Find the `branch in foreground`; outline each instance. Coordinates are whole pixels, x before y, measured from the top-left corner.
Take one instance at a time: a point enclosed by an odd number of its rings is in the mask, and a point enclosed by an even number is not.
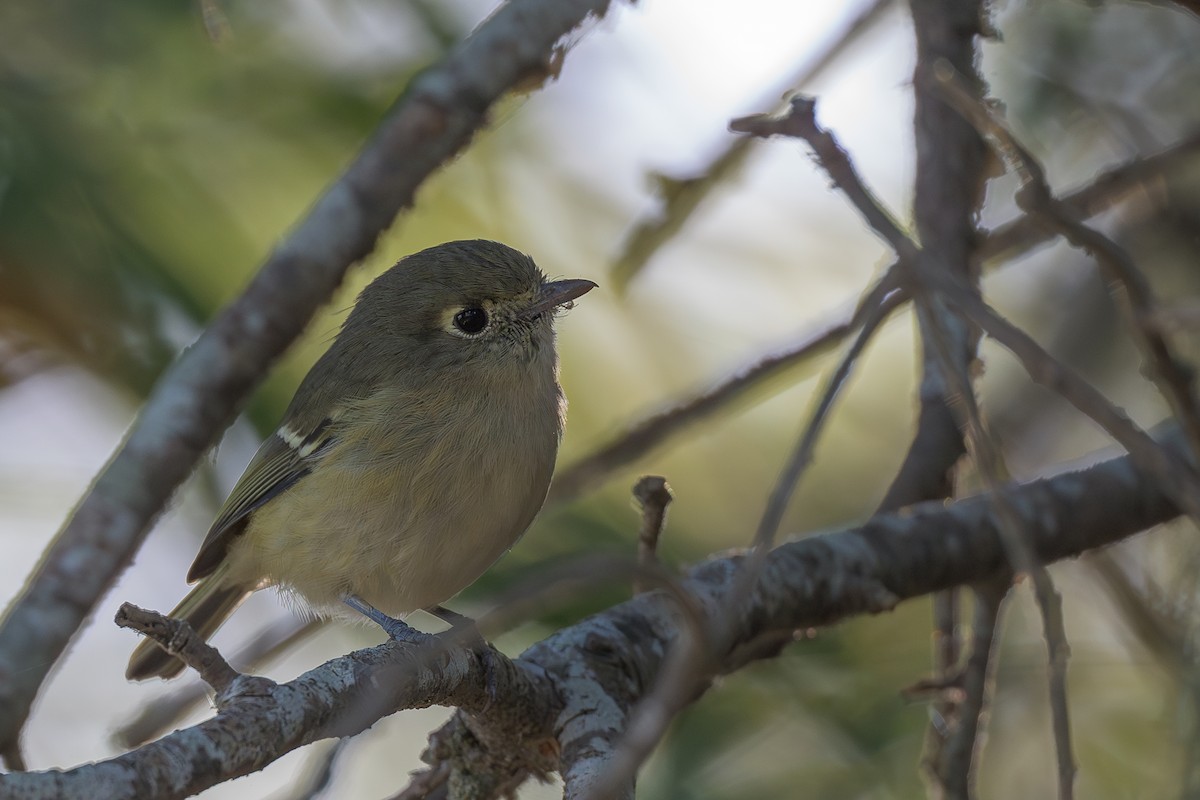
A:
[[[202,680],[220,696],[229,690],[240,675],[215,648],[198,635],[188,622],[143,609],[127,602],[122,604],[115,618],[117,627],[133,629],[154,640],[170,654],[177,657],[198,674]]]
[[[0,623],[0,753],[11,750],[43,680],[96,602],[130,561],[153,518],[230,421],[241,402],[341,280],[347,267],[366,256],[400,210],[410,205],[417,187],[440,165],[466,145],[497,99],[532,75],[544,75],[558,40],[593,14],[603,14],[610,0],[511,0],[435,67],[417,77],[369,142],[291,234],[280,243],[240,298],[227,308],[160,381],[135,422],[120,451],[111,460],[46,553],[37,571]]]
[[[985,184],[984,147],[979,135],[941,102],[929,80],[937,64],[948,63],[964,75],[973,91],[979,92],[977,37],[984,35],[986,13],[982,2],[945,2],[941,0],[912,0],[910,5],[916,42],[916,64],[913,72],[915,165],[913,219],[927,270],[958,277],[972,291],[979,292],[980,275],[976,223]],[[956,400],[975,391],[971,368],[978,356],[979,332],[944,303],[918,289],[915,293],[922,362],[917,425],[905,456],[880,506],[893,510],[918,502],[953,497],[955,467],[968,451]],[[933,597],[933,665],[935,674],[943,678],[958,671],[961,646],[959,625],[961,593],[951,589]],[[974,727],[976,720],[964,718],[965,706],[943,691],[933,698],[925,758],[940,761],[937,752],[943,728],[938,719],[957,719],[961,725]]]
[[[985,495],[946,506],[939,502],[914,506],[904,513],[876,517],[860,528],[786,544],[771,552],[759,583],[738,621],[734,648],[770,632],[824,625],[853,615],[883,611],[899,601],[954,586],[984,580],[1007,565],[989,497]],[[559,719],[564,778],[569,796],[583,796],[581,788],[599,780],[591,769],[604,761],[594,758],[597,747],[611,749],[619,739],[631,709],[651,687],[673,633],[667,608],[651,608],[649,595],[617,607],[531,648],[526,655],[557,674],[555,665],[575,665],[571,683],[560,683],[567,704]],[[1043,562],[1054,561],[1112,541],[1177,514],[1150,477],[1136,471],[1128,456],[1089,469],[1006,490]],[[695,569],[686,585],[716,620],[734,586],[742,557],[714,560]],[[596,652],[620,661],[625,668],[605,684],[605,661]],[[631,686],[632,675],[648,677]]]
[[[182,717],[207,700],[207,686],[200,679],[182,685],[169,694],[157,698],[141,708],[136,715],[114,732],[113,741],[123,748],[128,749],[142,744],[174,728]],[[288,618],[273,622],[258,631],[248,643],[230,657],[230,662],[238,671],[247,672],[261,664],[270,662],[274,657],[303,641],[323,626],[326,621],[320,618],[306,620]]]
[[[563,775],[570,787],[592,780],[590,755],[619,741],[633,706],[648,692],[681,628],[678,607],[666,594],[647,593],[564,630],[529,649],[515,664],[527,666],[498,675],[499,701],[488,714],[512,710],[520,722],[478,714],[489,704],[480,663],[468,653],[428,667],[399,645],[387,644],[337,658],[259,697],[235,699],[210,720],[113,759],[65,771],[0,775],[0,796],[32,800],[45,797],[93,798],[100,792],[109,798],[175,798],[198,792],[225,779],[260,769],[288,752],[323,737],[352,735],[399,708],[451,703],[477,713],[472,719],[484,727],[508,727],[511,748],[530,747],[538,730],[557,736]],[[914,506],[902,514],[876,516],[862,527],[780,545],[769,556],[760,580],[738,621],[726,668],[746,663],[737,654],[769,633],[824,625],[860,614],[887,610],[899,601],[958,585],[980,582],[1006,566],[990,497],[983,495],[946,506],[939,502]],[[1179,514],[1154,480],[1126,455],[1081,471],[1005,489],[1042,563],[1047,563],[1108,544]],[[685,585],[710,619],[717,619],[734,584],[743,556],[714,559],[692,570]],[[366,694],[379,701],[349,729],[339,712],[355,708]],[[1180,447],[1180,436],[1173,427],[1162,437],[1174,449]]]

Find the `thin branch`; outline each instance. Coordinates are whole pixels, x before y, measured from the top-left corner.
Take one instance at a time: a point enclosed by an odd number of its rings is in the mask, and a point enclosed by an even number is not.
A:
[[[959,678],[962,700],[957,704],[954,725],[942,749],[937,764],[931,764],[948,797],[967,798],[974,796],[974,777],[978,761],[977,754],[982,732],[986,726],[986,712],[994,663],[993,652],[999,638],[999,623],[1005,599],[1011,585],[1010,573],[1006,570],[997,578],[974,588],[975,606],[971,634],[970,656]]]
[[[603,14],[610,0],[511,0],[438,64],[417,76],[369,142],[287,238],[279,244],[241,297],[226,309],[159,382],[121,447],[83,498],[0,623],[0,751],[12,748],[42,682],[95,604],[131,560],[151,521],[232,418],[237,408],[338,283],[349,266],[366,256],[428,175],[465,146],[502,94],[531,75],[543,74],[559,40],[589,16]]]
[[[794,450],[783,470],[771,495],[756,533],[752,550],[722,611],[705,634],[703,643],[688,643],[677,648],[654,688],[635,709],[619,746],[602,755],[603,769],[588,769],[595,779],[570,785],[566,797],[593,800],[630,796],[637,771],[661,739],[674,717],[704,690],[719,667],[722,657],[732,649],[734,622],[757,580],[772,546],[787,504],[803,472],[811,461],[817,441],[835,401],[857,360],[886,316],[884,300],[892,292],[894,276],[890,271],[862,297],[854,317],[863,321],[858,335],[821,390]]]
[[[636,423],[615,440],[556,472],[549,494],[547,504],[563,504],[579,496],[617,470],[641,457],[690,425],[712,416],[743,398],[753,390],[790,369],[809,362],[833,349],[859,325],[852,317],[804,336],[794,343],[767,354],[706,390],[676,402]],[[888,299],[888,314],[898,308],[901,303],[894,295]]]
[[[1132,337],[1142,351],[1147,376],[1154,382],[1188,435],[1194,456],[1200,458],[1200,406],[1195,389],[1194,369],[1176,356],[1160,326],[1152,323],[1162,313],[1149,282],[1127,251],[1103,234],[1083,224],[1071,209],[1054,197],[1040,164],[999,118],[996,111],[965,90],[960,77],[951,69],[944,69],[937,75],[951,105],[992,141],[998,153],[1008,160],[1024,183],[1017,194],[1018,204],[1027,214],[1046,225],[1073,245],[1093,255],[1106,275]]]
[[[911,0],[916,56],[913,76],[915,165],[913,219],[921,244],[925,270],[956,276],[971,290],[978,292],[979,262],[975,251],[978,238],[975,218],[983,199],[985,147],[976,132],[941,102],[928,80],[933,64],[947,62],[978,83],[976,38],[982,34],[984,8],[979,1]],[[953,497],[955,467],[967,450],[964,437],[953,407],[955,381],[946,373],[951,370],[967,377],[978,352],[979,333],[943,303],[916,287],[911,293],[915,296],[922,362],[917,423],[908,451],[881,503],[881,510],[898,509],[917,502]],[[933,672],[941,681],[960,671],[959,589],[950,589],[933,597]],[[933,700],[934,717],[961,725],[964,706],[953,692],[940,692]],[[941,727],[931,721],[926,741],[933,744],[933,759],[944,740]]]
[[[818,395],[818,399],[791,455],[775,484],[757,528],[753,544],[757,551],[765,552],[773,545],[786,509],[804,471],[811,462],[819,436],[841,390],[849,378],[855,364],[885,319],[886,313],[885,298],[895,290],[896,274],[890,271],[862,296],[854,315],[854,319],[861,319],[861,329]]]
[[[942,0],[914,0],[910,3],[915,35],[916,62],[913,77],[916,171],[914,185],[913,218],[927,270],[958,276],[964,285],[978,286],[976,214],[983,198],[985,146],[976,131],[943,103],[928,78],[935,63],[949,63],[976,83],[977,38],[982,32],[982,4],[976,0],[949,3]],[[965,452],[963,436],[951,407],[950,382],[930,340],[936,327],[948,339],[955,369],[965,369],[977,358],[978,332],[934,299],[918,296],[917,317],[922,345],[922,369],[918,423],[907,454],[879,507],[889,511],[915,502],[951,496],[953,468]],[[957,669],[957,647],[952,620],[956,616],[954,597],[935,601],[949,627],[939,631],[943,667]],[[810,134],[819,134],[815,125],[804,125]]]
[[[846,152],[832,135],[818,125],[816,118],[816,102],[812,97],[798,96],[792,99],[787,113],[781,116],[758,114],[733,120],[730,124],[731,130],[762,138],[780,135],[805,140],[813,149],[813,155],[820,167],[828,173],[835,186],[843,192],[873,230],[886,241],[903,263],[917,261],[918,250],[896,221],[860,180]]]
[[[759,134],[785,133],[803,138],[813,147],[819,164],[832,176],[836,185],[845,192],[870,225],[894,247],[902,262],[909,267],[912,283],[910,287],[932,313],[927,342],[935,347],[944,378],[951,382],[948,388],[964,405],[974,457],[997,501],[995,508],[1006,553],[1012,567],[1030,574],[1042,613],[1049,656],[1049,685],[1059,769],[1059,794],[1065,800],[1072,798],[1075,767],[1071,744],[1066,687],[1066,661],[1068,650],[1062,618],[1061,599],[1044,567],[1039,563],[1022,529],[1019,516],[996,490],[1004,471],[998,448],[982,422],[965,364],[956,361],[947,327],[935,311],[937,292],[943,293],[991,334],[999,327],[1006,337],[1023,334],[993,312],[986,314],[986,322],[975,315],[987,306],[949,271],[933,269],[922,251],[901,231],[860,180],[849,159],[835,139],[816,124],[814,103],[806,100],[793,101],[792,113],[783,119],[748,119],[747,131]],[[1160,477],[1168,477],[1169,471],[1163,468],[1164,452],[1152,443],[1137,442],[1160,469]],[[1041,367],[1059,367],[1038,347]],[[1141,433],[1117,412],[1126,429]],[[1083,395],[1080,385],[1071,387],[1077,398]],[[1108,411],[1106,401],[1096,407],[1101,413]],[[1092,390],[1092,400],[1102,397]],[[1077,378],[1074,382],[1090,389]]]
[[[1079,219],[1095,216],[1111,208],[1138,190],[1145,190],[1149,184],[1160,183],[1164,177],[1177,173],[1200,154],[1200,134],[1192,134],[1160,152],[1145,157],[1132,159],[1100,174],[1087,184],[1064,196],[1059,201],[1072,216]],[[1045,228],[1036,216],[1025,214],[989,232],[980,244],[979,253],[981,260],[1008,260],[1017,258],[1039,245],[1054,238],[1055,234]]]
[[[964,409],[971,453],[994,503],[995,513],[1008,564],[1012,569],[1029,575],[1042,617],[1048,656],[1048,679],[1053,731],[1057,758],[1060,800],[1071,800],[1074,796],[1074,780],[1076,769],[1070,732],[1066,672],[1069,650],[1062,613],[1061,597],[1044,565],[1039,561],[1033,545],[1025,531],[1020,514],[1012,507],[1001,485],[1007,474],[999,446],[984,422],[965,368],[953,362],[946,336],[941,329],[933,331],[932,341],[946,372],[952,379],[951,387]],[[974,726],[977,721],[971,720],[965,723]],[[964,718],[960,716],[959,723],[964,724]]]
[[[715,189],[737,176],[746,162],[754,141],[739,136],[724,147],[721,152],[691,178],[683,179],[661,178],[659,193],[663,206],[658,212],[645,216],[636,223],[623,242],[612,270],[615,285],[620,292],[635,278],[660,249],[680,232],[694,213]],[[783,94],[802,89],[827,69],[848,48],[861,38],[892,4],[894,0],[870,0],[862,9],[831,35],[823,45],[806,59],[796,73],[754,107],[773,103]]]
[[[657,546],[665,524],[667,508],[674,498],[666,479],[660,476],[642,476],[633,487],[633,495],[642,510],[642,523],[639,531],[638,562],[642,569],[649,570],[658,566]],[[650,589],[640,577],[635,579],[633,589],[634,593],[639,594]]]
[[[946,557],[957,558],[962,542],[945,531],[923,542],[924,528],[893,528],[893,522],[914,516],[928,520],[925,514],[946,506],[938,502],[911,507],[905,514],[877,516],[862,529],[863,539],[850,547],[866,546],[869,552],[852,550],[879,567],[894,558],[910,562],[915,572],[904,571],[902,580],[868,578],[855,568],[836,567],[824,561],[825,546],[835,544],[831,536],[816,537],[784,545],[772,552],[761,578],[769,582],[772,576],[789,579],[802,573],[815,579],[799,598],[777,604],[769,602],[765,605],[788,620],[769,624],[755,616],[754,634],[741,627],[737,638],[749,643],[766,631],[786,632],[827,622],[819,596],[835,587],[846,588],[848,582],[856,587],[850,592],[869,608],[884,608],[918,582],[925,588],[934,588],[927,580],[941,571],[934,563]],[[1049,510],[1038,502],[1031,506],[1022,489],[1009,489],[1015,505],[1020,510],[1022,522],[1037,542],[1039,557],[1049,560],[1053,558],[1045,549],[1042,527],[1048,523],[1059,528],[1059,535],[1071,537],[1096,531],[1087,527],[1094,520],[1059,518],[1061,526],[1047,518],[1038,519],[1030,513]],[[564,774],[572,774],[569,745],[574,742],[594,742],[598,736],[610,740],[615,716],[609,711],[584,709],[569,717],[570,731],[564,731]],[[619,622],[605,623],[602,630],[609,639],[603,651],[622,653],[626,662],[646,655],[643,642],[622,632],[630,629],[644,630],[647,618],[627,619],[622,615]],[[745,572],[744,565],[721,563],[723,580],[728,593],[707,603],[719,621],[728,607],[728,598],[736,594],[738,578]],[[628,784],[612,775],[613,763],[607,758],[590,763],[591,771],[575,777],[581,781],[589,780],[612,790]],[[995,557],[971,562],[976,566],[989,565],[1000,571],[1005,568],[1004,552],[997,539]],[[742,612],[753,615],[764,613],[762,583],[753,594],[754,602]],[[777,560],[781,552],[794,548],[805,555],[787,567]],[[617,678],[610,697],[624,697],[628,690],[626,678]],[[988,509],[985,523],[993,534],[998,536],[993,513]],[[949,508],[960,508],[982,501],[983,497],[956,503]],[[637,674],[644,674],[645,664],[638,660]],[[592,628],[586,636],[599,637],[601,632]],[[702,599],[707,595],[697,587],[695,594]],[[595,691],[587,695],[595,708]],[[589,757],[595,752],[594,745],[585,750]],[[746,625],[746,617],[739,617],[738,626]],[[979,572],[979,581],[993,573]],[[593,639],[587,639],[594,647],[600,644]],[[938,589],[948,588],[949,584],[936,585]],[[564,635],[578,636],[584,634],[573,632]],[[589,797],[603,797],[599,791]],[[536,648],[529,655],[542,652]]]
[[[830,175],[875,232],[891,245],[907,268],[918,271],[919,283],[927,289],[938,293],[964,313],[967,318],[1014,355],[1032,379],[1057,393],[1095,422],[1144,466],[1156,474],[1172,497],[1195,519],[1200,519],[1200,476],[1187,458],[1161,448],[1124,413],[1079,375],[1052,357],[1029,336],[997,313],[952,275],[931,272],[923,268],[919,250],[862,183],[841,147],[831,135],[818,127],[812,134],[822,167],[828,166]],[[795,98],[790,115],[784,118],[752,117],[738,121],[745,132],[766,136],[778,134],[804,137],[806,126],[816,126],[813,101],[806,98]]]
[[[704,649],[704,610],[682,585],[678,577],[662,568],[657,562],[636,563],[626,558],[590,556],[540,571],[536,583],[514,587],[497,599],[496,608],[479,618],[479,626],[485,630],[498,631],[507,629],[568,594],[573,595],[592,587],[607,586],[628,575],[635,582],[670,600],[678,611],[674,617],[683,634],[672,647],[658,680],[669,685],[690,670]],[[427,756],[448,758],[454,761],[450,773],[453,781],[470,781],[472,796],[498,796],[500,786],[517,786],[529,772],[529,763],[509,756],[512,746],[505,731],[494,731],[471,724],[471,718],[460,713],[431,736]],[[612,737],[588,741],[592,759],[612,759],[616,765],[627,759],[641,759],[640,749],[628,750],[624,741],[618,742],[615,729]],[[555,740],[547,739],[539,743],[538,757],[557,763],[560,754],[557,745],[551,755],[545,745]],[[586,680],[587,669],[578,663],[572,679],[576,685]],[[614,654],[606,652],[600,643],[588,650],[607,662]],[[580,701],[588,703],[594,692],[580,692]]]
[[[744,399],[756,389],[791,369],[825,355],[859,326],[848,316],[758,358],[732,375],[713,384],[711,388],[676,401],[640,420],[611,442],[556,473],[547,504],[562,504],[578,497],[616,471],[647,454],[690,426],[704,420]],[[1127,162],[1103,173],[1064,199],[1078,215],[1095,214],[1107,209],[1147,183],[1178,170],[1200,152],[1200,135],[1195,135],[1155,155]],[[1015,259],[1053,237],[1029,216],[1021,216],[984,236],[977,254],[981,261],[999,264]],[[909,300],[904,290],[890,295],[884,301],[889,316]]]

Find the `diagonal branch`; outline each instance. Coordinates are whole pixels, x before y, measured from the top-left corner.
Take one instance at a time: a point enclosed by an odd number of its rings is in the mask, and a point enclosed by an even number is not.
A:
[[[748,160],[754,140],[739,136],[731,142],[694,177],[685,179],[662,178],[659,183],[663,207],[658,213],[644,216],[627,235],[611,271],[619,292],[623,290],[641,271],[660,249],[681,231],[695,212],[716,188],[735,178]],[[866,33],[892,4],[893,0],[868,0],[861,10],[828,38],[827,42],[807,58],[797,72],[766,98],[765,103],[775,103],[780,96],[803,88],[819,76]]]
[[[466,145],[495,102],[511,88],[532,76],[544,75],[558,40],[593,14],[604,14],[610,0],[511,0],[435,67],[419,75],[341,177],[322,195],[292,233],[279,244],[240,298],[227,308],[159,382],[120,448],[75,510],[0,625],[0,753],[11,749],[43,680],[97,601],[131,560],[152,521],[279,354],[298,335],[315,309],[328,298],[348,267],[365,256],[429,174]]]
[[[1160,325],[1154,323],[1161,313],[1148,280],[1127,251],[1102,233],[1083,224],[1071,209],[1053,195],[1041,165],[1007,127],[992,109],[964,89],[961,78],[949,70],[940,76],[943,89],[952,106],[991,140],[999,154],[1009,161],[1022,180],[1023,186],[1017,194],[1018,205],[1031,217],[1041,222],[1075,246],[1093,255],[1111,286],[1118,307],[1146,363],[1146,372],[1158,388],[1188,436],[1195,455],[1200,455],[1200,407],[1195,388],[1194,369],[1175,354]]]
[[[788,371],[828,353],[859,325],[848,315],[766,354],[704,390],[674,401],[660,411],[648,414],[610,442],[557,472],[547,503],[564,503],[577,497],[613,473],[659,447],[681,431],[745,399],[751,392]],[[1125,199],[1133,192],[1191,162],[1200,152],[1200,134],[1196,134],[1161,152],[1118,165],[1061,200],[1080,216],[1098,214]],[[980,262],[1008,263],[1051,239],[1052,235],[1029,216],[1022,216],[987,233],[976,251]],[[884,302],[889,316],[909,301],[906,293],[902,291],[889,295]]]
[[[861,528],[789,543],[772,551],[750,601],[740,610],[733,637],[735,645],[752,642],[766,633],[827,624],[848,614],[879,612],[918,589],[922,594],[965,583],[946,579],[947,560],[959,563],[976,580],[984,580],[1005,567],[1005,557],[989,498],[978,497],[951,505],[947,510],[959,514],[970,508],[989,532],[989,551],[984,553],[932,515],[945,506],[939,502],[917,505],[900,514],[878,516]],[[570,723],[560,734],[564,755],[563,773],[568,797],[592,796],[581,789],[604,782],[599,774],[584,769],[589,742],[613,737],[613,726],[629,724],[635,706],[654,681],[646,679],[631,688],[629,675],[656,675],[662,658],[646,651],[645,641],[627,631],[644,632],[648,625],[659,631],[652,618],[625,604],[594,618],[597,628],[584,623],[532,648],[526,656],[546,665],[541,648],[571,640],[579,686],[563,686],[568,704],[559,720]],[[1088,520],[1061,516],[1047,496],[1034,500],[1025,487],[1007,490],[1042,560],[1054,560],[1059,535],[1071,538],[1098,533],[1092,526],[1104,517],[1084,502],[1074,508],[1088,515]],[[741,571],[738,561],[721,559],[695,570],[686,585],[718,620],[727,608]],[[605,686],[604,671],[588,661],[589,646],[595,652],[618,654],[624,669]],[[778,579],[790,584],[799,592],[785,599],[770,589]],[[697,581],[710,575],[725,588],[714,595],[712,586]],[[1142,489],[1157,497],[1157,484],[1150,478]],[[583,748],[577,762],[571,759],[572,745]],[[610,769],[609,761],[593,765],[596,770]],[[1101,498],[1087,491],[1092,503]],[[573,704],[570,698],[577,693],[581,699]],[[1059,531],[1048,535],[1047,526]]]
[[[953,275],[925,270],[918,246],[904,233],[860,179],[844,151],[833,136],[823,129],[809,130],[815,124],[815,105],[810,98],[795,98],[790,113],[783,117],[752,116],[735,122],[739,129],[758,136],[783,135],[806,138],[817,152],[818,161],[872,229],[894,249],[905,267],[916,272],[916,284],[945,298],[988,335],[1013,354],[1033,380],[1054,391],[1095,422],[1147,469],[1157,475],[1165,490],[1191,517],[1200,520],[1200,476],[1187,456],[1160,447],[1119,408],[1082,377],[1052,357],[1033,338],[1004,318]]]

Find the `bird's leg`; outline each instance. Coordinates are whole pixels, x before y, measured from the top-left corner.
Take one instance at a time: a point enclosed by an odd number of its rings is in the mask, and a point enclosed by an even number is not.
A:
[[[497,673],[499,666],[496,650],[483,638],[476,624],[475,620],[439,605],[425,608],[425,611],[451,625],[453,633],[465,635],[469,645],[479,656],[484,670],[485,686],[489,698],[493,703],[498,697]]]
[[[403,643],[418,644],[428,639],[428,635],[416,630],[401,620],[390,617],[355,595],[348,595],[343,598],[343,602],[349,607],[362,614],[380,626],[391,639]]]

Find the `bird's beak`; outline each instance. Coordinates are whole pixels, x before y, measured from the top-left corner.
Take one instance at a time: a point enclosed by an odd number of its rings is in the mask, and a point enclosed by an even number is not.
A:
[[[598,286],[595,282],[584,279],[567,279],[543,284],[537,298],[532,306],[526,312],[528,316],[532,316],[555,309],[571,302]]]

